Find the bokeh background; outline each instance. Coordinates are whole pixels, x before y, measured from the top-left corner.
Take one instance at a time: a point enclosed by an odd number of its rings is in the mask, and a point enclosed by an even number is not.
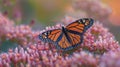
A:
[[[60,24],[68,24],[70,23],[63,22],[62,19],[65,18],[67,19],[68,17],[75,18],[80,19],[78,18],[90,17],[97,21],[98,21],[104,25],[106,27],[110,29],[108,30],[114,34],[116,39],[120,42],[120,9],[119,5],[120,1],[120,0],[0,0],[0,11],[1,13],[9,18],[14,21],[16,25],[24,24],[29,25],[35,30],[41,30],[45,28],[47,26],[51,26],[59,23]],[[13,43],[7,42],[2,43],[5,44],[11,44]],[[5,45],[0,47],[2,47],[2,48],[7,46]],[[8,46],[9,47],[12,45]]]

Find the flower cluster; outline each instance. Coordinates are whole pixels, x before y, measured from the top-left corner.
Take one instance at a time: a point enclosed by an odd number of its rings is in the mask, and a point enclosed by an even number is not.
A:
[[[87,50],[97,53],[101,53],[100,54],[110,50],[114,50],[120,47],[118,43],[114,38],[114,36],[107,30],[109,29],[104,28],[103,25],[97,22],[95,23],[94,24],[85,34],[84,37],[84,43],[80,46],[84,49],[88,49]]]
[[[55,26],[50,27],[46,27],[46,29],[42,31],[32,31],[30,27],[30,26],[21,25],[15,26],[15,24],[5,17],[1,15],[0,16],[0,38],[2,40],[4,39],[8,39],[14,42],[15,41],[22,45],[27,45],[25,49],[25,47],[17,47],[14,49],[8,49],[10,50],[6,53],[1,53],[0,56],[0,67],[11,67],[9,66],[18,67],[105,67],[109,66],[115,67],[120,66],[119,63],[119,56],[120,48],[118,43],[114,38],[114,36],[107,30],[109,29],[104,28],[103,25],[96,21],[95,22],[93,26],[85,33],[84,34],[84,40],[83,42],[77,50],[70,55],[63,55],[58,51],[56,49],[53,44],[45,43],[44,43],[36,37],[44,31],[50,30],[58,28],[61,28],[61,25],[59,24]],[[70,22],[74,20],[75,19],[68,18],[65,20],[63,21]],[[113,65],[111,65],[111,62],[113,62]],[[101,54],[96,54],[96,53],[100,53]],[[83,50],[88,50],[86,51]]]
[[[23,46],[29,44],[27,43],[31,41],[32,42],[33,42],[33,38],[35,34],[34,31],[33,33],[30,27],[31,26],[25,25],[23,25],[15,26],[14,22],[9,20],[9,19],[1,14],[0,15],[0,37],[1,41],[5,40],[9,40],[13,42],[17,42],[19,44]]]
[[[76,9],[82,10],[87,13],[88,17],[92,17],[96,19],[97,20],[101,21],[105,21],[107,18],[108,20],[108,18],[112,11],[113,10],[109,9],[111,8],[101,2],[101,0],[74,0],[73,3],[73,7]]]
[[[100,65],[99,63],[100,67],[120,67],[120,48],[119,48],[115,50],[112,50],[104,54],[100,59]]]
[[[55,51],[54,52],[48,49],[44,48],[45,46],[46,48],[45,44],[41,44],[39,45],[32,45],[29,47],[27,47],[27,50],[25,50],[22,48],[16,48],[14,51],[10,49],[8,53],[4,53],[0,55],[0,67],[7,67],[11,66],[11,65],[15,67],[17,66],[24,67],[28,67],[32,66],[33,67],[76,67],[74,66],[78,67],[80,66],[91,67],[96,67],[98,63],[97,57],[96,59],[92,54],[91,54],[83,52],[83,51],[78,53],[72,54],[74,55],[70,57],[68,56],[69,57],[64,57],[60,55]]]
[[[4,33],[5,34],[12,29],[13,29],[14,24],[13,21],[9,21],[6,16],[5,18],[1,13],[0,15],[0,38],[4,37]]]

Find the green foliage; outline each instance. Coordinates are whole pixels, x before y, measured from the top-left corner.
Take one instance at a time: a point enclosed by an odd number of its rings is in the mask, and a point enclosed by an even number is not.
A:
[[[10,40],[7,40],[3,41],[0,45],[0,52],[7,52],[10,48],[13,49],[17,47],[18,45],[15,43],[10,41]]]

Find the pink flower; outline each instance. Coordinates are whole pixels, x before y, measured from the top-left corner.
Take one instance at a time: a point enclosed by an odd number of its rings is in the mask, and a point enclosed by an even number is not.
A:
[[[19,44],[23,46],[27,45],[30,41],[32,42],[34,38],[33,36],[36,34],[33,32],[32,31],[30,27],[31,26],[25,25],[23,25],[15,26],[14,22],[10,20],[6,17],[1,14],[0,15],[0,36],[1,40],[9,40],[13,42],[17,42]]]
[[[13,29],[14,23],[15,22],[8,20],[8,18],[4,16],[0,13],[0,38],[4,37],[6,35],[3,35],[9,32],[7,31],[11,31],[9,30]]]
[[[84,34],[84,41],[82,45],[80,46],[84,49],[86,49],[93,52],[99,53],[103,53],[110,50],[114,50],[120,47],[118,43],[115,39],[115,38],[108,30],[108,29],[103,27],[103,25],[98,22],[95,22],[93,26]]]
[[[53,52],[50,50],[40,50],[37,48],[37,44],[36,47],[34,44],[31,49],[31,47],[26,48],[28,49],[26,50],[25,50],[22,48],[18,49],[17,47],[14,51],[10,49],[8,53],[4,53],[0,55],[0,60],[1,58],[0,62],[3,64],[0,64],[1,67],[4,66],[8,66],[6,65],[10,66],[12,64],[13,66],[17,66],[20,65],[20,67],[23,65],[25,66],[29,66],[28,65],[33,67],[40,66],[47,66],[51,67],[55,66],[56,67],[56,66],[65,67],[70,67],[68,66],[72,67],[76,66],[79,67],[77,66],[96,67],[98,63],[97,57],[96,59],[92,54],[85,53],[87,52],[82,51],[78,53],[72,54],[74,55],[70,57],[66,57],[60,56],[57,52]],[[43,44],[42,44],[40,45],[45,45]]]
[[[100,67],[120,67],[120,48],[119,48],[115,50],[112,50],[104,54],[103,55],[100,59]]]
[[[1,53],[0,56],[0,67],[8,67],[12,66],[16,67],[20,66],[21,67],[58,67],[96,67],[117,66],[115,67],[119,66],[119,52],[120,52],[119,48],[120,48],[118,43],[115,39],[115,38],[108,30],[108,29],[103,27],[103,25],[96,21],[95,21],[93,26],[89,29],[88,29],[86,33],[84,33],[84,40],[82,44],[81,43],[80,48],[74,50],[72,55],[66,55],[68,54],[62,55],[61,55],[64,51],[63,52],[57,51],[57,50],[53,44],[49,43],[44,43],[40,40],[38,39],[38,35],[42,33],[44,31],[56,29],[61,28],[62,25],[58,24],[56,26],[48,27],[42,31],[35,31],[31,30],[30,26],[26,25],[19,25],[15,26],[10,20],[5,17],[1,15],[0,16],[0,25],[1,23],[0,30],[0,38],[2,39],[3,35],[5,40],[6,39],[13,41],[11,42],[18,41],[16,42],[22,45],[27,45],[26,48],[21,47],[17,47],[13,50],[14,49],[8,49],[10,50],[6,53]],[[68,17],[65,21],[70,22],[75,20]],[[110,64],[112,63],[113,65]]]

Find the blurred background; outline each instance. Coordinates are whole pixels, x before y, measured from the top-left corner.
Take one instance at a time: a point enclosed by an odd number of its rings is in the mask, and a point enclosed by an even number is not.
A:
[[[0,12],[4,13],[2,14],[6,16],[7,16],[12,20],[14,21],[16,25],[23,24],[28,24],[32,25],[33,29],[36,30],[41,30],[45,28],[46,26],[50,26],[54,25],[58,23],[63,24],[70,24],[68,23],[62,22],[62,19],[65,18],[70,17],[80,19],[78,18],[90,17],[94,19],[95,20],[100,21],[98,22],[103,23],[104,26],[109,28],[110,32],[112,32],[115,36],[118,41],[120,41],[120,18],[119,20],[120,14],[120,8],[119,6],[120,0],[0,0]]]

